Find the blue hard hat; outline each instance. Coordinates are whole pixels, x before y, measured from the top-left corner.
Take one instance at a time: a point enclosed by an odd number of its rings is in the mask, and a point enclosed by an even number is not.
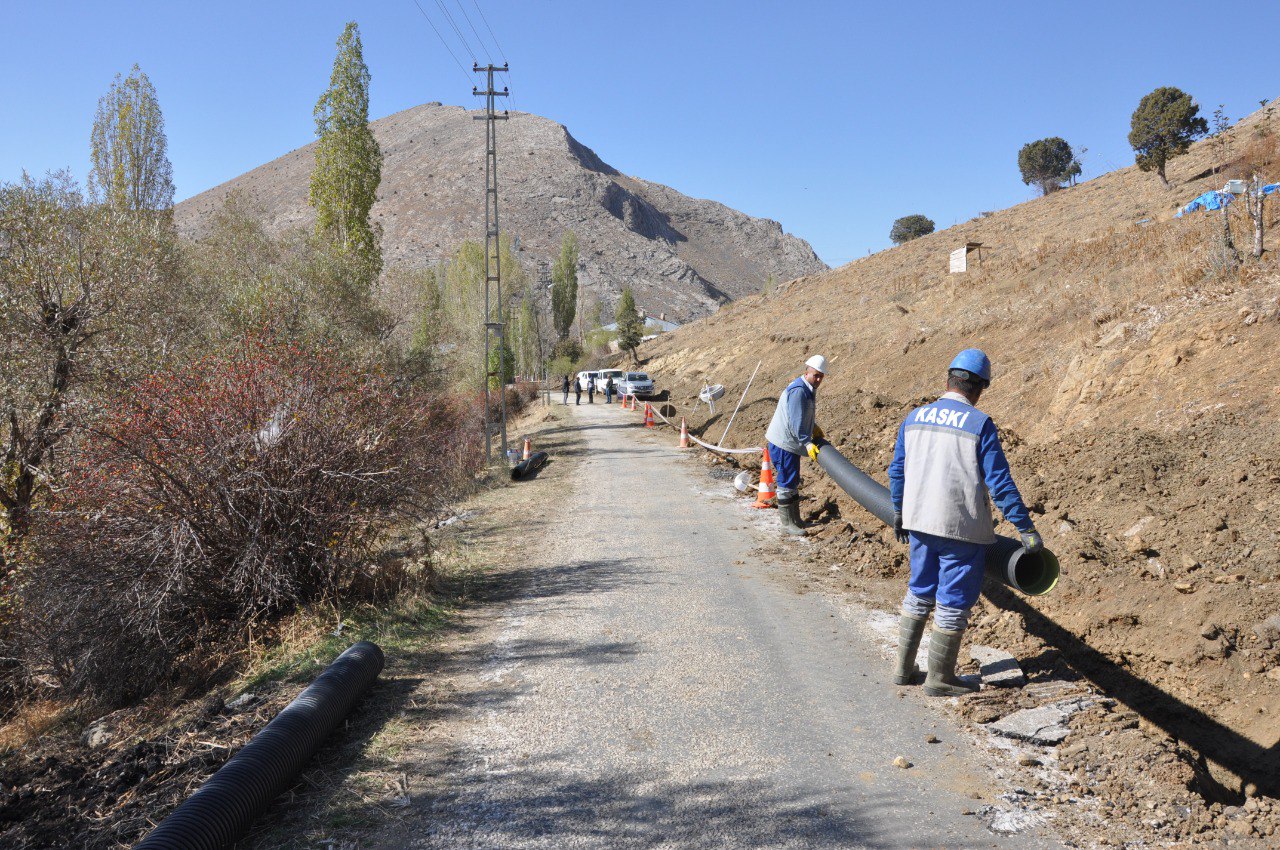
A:
[[[983,351],[975,348],[970,348],[962,351],[955,357],[948,368],[950,370],[960,369],[968,372],[987,382],[991,380],[991,367],[989,359]]]

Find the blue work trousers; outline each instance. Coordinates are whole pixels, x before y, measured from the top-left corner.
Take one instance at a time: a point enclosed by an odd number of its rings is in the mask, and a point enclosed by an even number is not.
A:
[[[910,530],[910,592],[922,600],[935,601],[938,605],[967,611],[978,599],[984,575],[986,546],[918,532]]]
[[[780,498],[797,492],[801,484],[800,467],[801,457],[768,442],[767,444],[770,457],[774,470],[777,494]]]

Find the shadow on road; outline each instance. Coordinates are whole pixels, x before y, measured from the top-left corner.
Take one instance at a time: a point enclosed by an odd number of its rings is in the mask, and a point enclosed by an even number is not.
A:
[[[902,802],[885,795],[871,796],[854,787],[814,789],[811,793],[778,790],[768,782],[752,779],[693,781],[628,772],[596,777],[577,776],[559,760],[531,760],[498,779],[481,772],[463,776],[446,796],[414,800],[424,813],[425,831],[416,847],[516,847],[703,848],[881,848],[906,846],[901,836],[885,835],[881,815]],[[918,846],[964,847],[953,835],[917,835]],[[833,799],[860,799],[860,808],[836,807],[826,801]]]

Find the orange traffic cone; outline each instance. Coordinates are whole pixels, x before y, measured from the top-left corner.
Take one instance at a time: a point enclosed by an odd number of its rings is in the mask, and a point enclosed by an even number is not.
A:
[[[524,437],[522,460],[529,460],[532,453],[532,445],[530,437]]]
[[[649,428],[654,427],[653,411],[650,403],[646,402],[645,412],[644,427]]]
[[[758,508],[769,508],[776,507],[776,484],[773,471],[773,466],[767,446],[764,446],[757,500],[751,507]]]
[[[690,448],[688,431],[685,419],[682,416],[681,425],[680,436],[678,448]]]

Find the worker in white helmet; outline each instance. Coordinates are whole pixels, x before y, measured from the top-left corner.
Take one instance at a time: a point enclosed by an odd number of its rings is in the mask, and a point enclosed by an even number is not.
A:
[[[825,357],[815,354],[805,362],[806,371],[789,384],[781,393],[774,415],[766,433],[769,455],[775,471],[778,507],[784,534],[798,536],[806,534],[799,513],[800,461],[805,453],[816,460],[817,450],[814,442],[824,438],[823,430],[815,423],[816,392],[823,380],[828,368]]]

